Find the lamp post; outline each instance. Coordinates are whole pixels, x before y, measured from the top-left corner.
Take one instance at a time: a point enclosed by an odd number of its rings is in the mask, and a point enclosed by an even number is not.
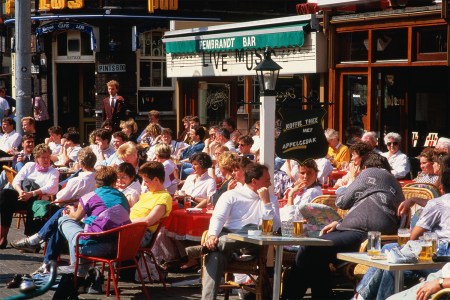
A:
[[[256,71],[260,90],[260,103],[261,101],[260,112],[260,162],[269,168],[269,173],[272,179],[274,178],[275,141],[275,123],[276,95],[275,88],[279,73],[279,70],[283,68],[280,66],[271,59],[272,50],[266,47],[264,54],[264,59],[253,69]],[[273,187],[271,187],[271,191],[273,191]]]

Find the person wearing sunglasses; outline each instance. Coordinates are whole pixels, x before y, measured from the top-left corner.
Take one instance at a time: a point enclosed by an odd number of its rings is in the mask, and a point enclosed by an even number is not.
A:
[[[254,154],[259,150],[260,146],[260,121],[256,121],[254,125],[254,133],[255,133],[252,137],[252,138],[254,142],[251,148],[251,152]]]
[[[251,160],[254,160],[256,156],[251,153],[251,148],[254,142],[252,138],[251,137],[247,135],[248,136],[240,136],[238,140],[238,151],[241,156],[245,156]]]
[[[402,179],[410,175],[410,163],[408,158],[406,154],[405,154],[400,151],[401,137],[398,133],[390,132],[384,137],[384,141],[388,149],[389,150],[381,155],[387,158],[392,169],[392,174],[398,179]]]

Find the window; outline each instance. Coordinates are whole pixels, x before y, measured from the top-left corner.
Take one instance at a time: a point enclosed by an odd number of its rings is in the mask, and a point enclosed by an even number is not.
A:
[[[162,42],[162,38],[165,30],[159,29],[143,32],[139,34],[139,46],[140,46],[138,58],[138,102],[137,104],[138,112],[143,113],[155,109],[161,111],[174,111],[175,104],[174,101],[174,86],[172,78],[167,78],[166,67],[166,61],[164,47]]]
[[[346,110],[345,114],[349,116],[348,122],[347,126],[359,126],[364,128],[364,118],[367,114],[367,90],[368,82],[367,75],[360,74],[362,75],[344,75],[344,103],[348,103],[348,106],[343,109]]]
[[[359,32],[343,33],[338,34],[338,61],[342,63],[343,62],[352,62],[361,61],[368,62],[368,50],[367,46],[368,36],[368,32],[366,31]]]
[[[421,28],[417,30],[417,60],[447,60],[447,30],[445,26],[433,26],[431,27]]]
[[[402,28],[400,29],[386,30],[374,31],[373,36],[373,40],[374,44],[373,47],[375,59],[376,61],[389,60],[407,60],[408,56],[408,28]]]

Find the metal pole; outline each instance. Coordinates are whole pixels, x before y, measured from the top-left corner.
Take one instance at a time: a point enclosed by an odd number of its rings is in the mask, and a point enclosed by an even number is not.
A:
[[[260,151],[260,163],[266,165],[269,169],[270,178],[273,180],[274,176],[275,145],[275,120],[276,100],[275,95],[263,95],[259,97],[261,102],[260,111],[260,138],[261,142]],[[269,190],[273,193],[273,181],[271,186]],[[267,91],[264,93],[269,94]]]
[[[16,72],[16,112],[17,120],[19,121],[26,116],[30,116],[31,108],[31,72],[30,68],[31,64],[31,6],[29,0],[15,0],[15,32]],[[21,126],[17,126],[18,132],[23,133]]]

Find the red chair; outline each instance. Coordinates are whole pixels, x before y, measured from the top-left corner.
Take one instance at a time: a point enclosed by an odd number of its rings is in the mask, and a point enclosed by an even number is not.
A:
[[[161,268],[157,262],[153,252],[152,251],[154,245],[159,232],[162,226],[162,225],[167,218],[162,218],[164,219],[161,219],[155,232],[153,233],[152,238],[150,243],[147,247],[138,249],[140,256],[143,260],[148,277],[149,280],[152,280],[150,271],[148,267],[146,256],[148,256],[150,259],[154,264],[158,273],[160,280],[164,287],[165,289],[166,287],[165,277]]]
[[[136,256],[142,239],[147,228],[147,224],[143,222],[139,222],[121,226],[114,229],[96,233],[79,233],[76,239],[76,251],[75,274],[77,274],[79,262],[79,259],[82,258],[89,261],[102,263],[103,267],[102,272],[104,271],[104,265],[108,263],[109,267],[106,292],[106,296],[109,296],[111,274],[113,280],[115,295],[116,293],[116,299],[120,299],[117,284],[118,286],[118,276],[117,271],[123,269],[136,267],[146,299],[151,299],[145,286],[142,275],[138,267]],[[113,258],[106,258],[89,256],[79,253],[79,242],[81,237],[103,237],[110,234],[117,234],[117,255]],[[133,265],[124,266],[120,266],[121,261],[132,261]],[[76,285],[76,275],[75,277],[75,287]]]

